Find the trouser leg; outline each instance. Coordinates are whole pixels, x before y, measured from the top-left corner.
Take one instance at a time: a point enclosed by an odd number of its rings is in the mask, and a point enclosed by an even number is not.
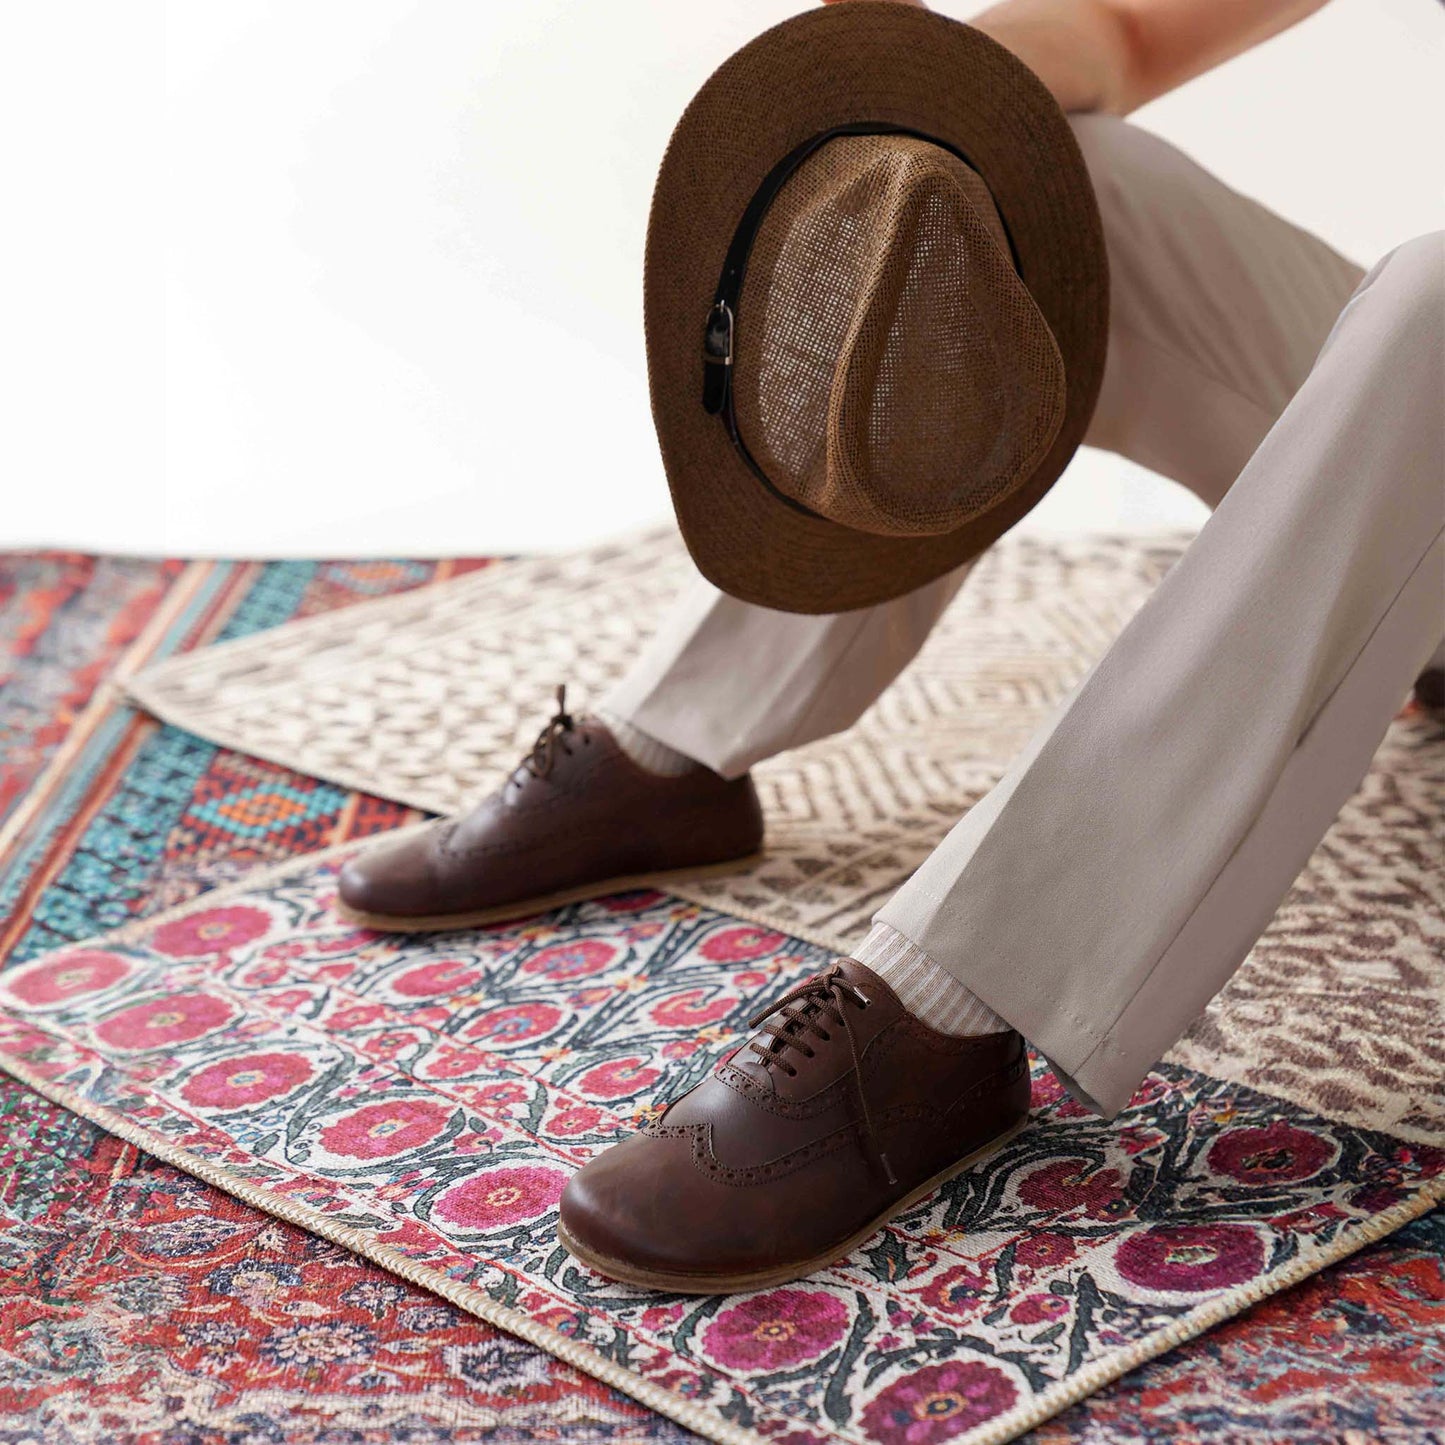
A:
[[[1445,627],[1445,238],[1411,241],[1373,270],[1343,312],[1311,373],[1186,554],[1076,692],[1057,723],[1037,736],[991,795],[970,812],[879,915],[1038,1045],[1084,1101],[1112,1114],[1245,957],[1343,803],[1358,784],[1393,716]]]
[[[886,604],[837,614],[801,615],[762,608],[727,596],[697,577],[633,666],[601,706],[670,747],[730,778],[740,776],[758,761],[851,726],[913,658],[972,568],[972,563]]]
[[[1225,186],[1174,148],[1146,132],[1111,118],[1079,117],[1074,126],[1098,194],[1111,271],[1111,315],[1108,362],[1088,443],[1121,453],[1190,487],[1213,507],[1305,377],[1331,325],[1360,278],[1360,270],[1323,243]],[[968,566],[891,602],[829,617],[774,612],[729,598],[698,578],[603,706],[661,742],[732,777],[761,759],[849,727],[911,660],[967,576]]]

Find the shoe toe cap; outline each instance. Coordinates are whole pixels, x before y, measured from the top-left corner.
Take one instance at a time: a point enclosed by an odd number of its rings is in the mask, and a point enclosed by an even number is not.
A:
[[[571,1178],[561,1197],[560,1219],[569,1244],[584,1263],[604,1274],[627,1279],[660,1275],[705,1281],[708,1273],[733,1271],[752,1264],[752,1242],[734,1236],[718,1187],[693,1168],[690,1141],[637,1135],[607,1150]]]
[[[355,913],[395,917],[420,916],[437,910],[438,901],[428,854],[427,833],[409,838],[380,844],[346,861],[338,877],[338,896],[344,906]]]
[[[567,1183],[560,1200],[560,1220],[570,1238],[589,1254],[606,1259],[641,1262],[638,1256],[650,1256],[649,1241],[655,1238],[661,1221],[657,1217],[658,1192],[647,1183],[655,1165],[649,1142],[639,1136],[613,1146],[583,1167]]]

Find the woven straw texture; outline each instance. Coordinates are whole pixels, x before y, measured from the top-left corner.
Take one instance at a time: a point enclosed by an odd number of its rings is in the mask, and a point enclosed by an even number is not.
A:
[[[559,679],[594,700],[622,670],[690,572],[676,537],[662,535],[599,552],[508,564],[434,588],[349,609],[344,617],[310,619],[156,666],[131,683],[141,705],[206,737],[344,784],[443,813],[492,787],[529,745]],[[984,557],[915,662],[850,732],[769,761],[756,771],[768,818],[768,856],[747,872],[673,889],[696,901],[844,950],[862,936],[871,915],[997,777],[1034,728],[1110,642],[1183,548],[1182,537],[1147,546],[1109,539],[1049,545],[1020,537]],[[1445,904],[1438,835],[1445,762],[1439,729],[1417,714],[1403,718],[1245,966],[1169,1058],[1301,1102],[1323,1114],[1423,1141],[1445,1142],[1445,1044],[1437,1026],[1445,979]]]
[[[737,314],[750,322],[739,330],[734,389],[739,431],[772,484],[808,508],[846,526],[884,534],[929,535],[959,527],[1001,502],[1030,476],[1063,420],[1064,367],[1047,324],[1008,259],[1008,241],[984,184],[963,162],[937,146],[902,136],[846,136],[828,141],[796,171],[775,200],[757,234]]]

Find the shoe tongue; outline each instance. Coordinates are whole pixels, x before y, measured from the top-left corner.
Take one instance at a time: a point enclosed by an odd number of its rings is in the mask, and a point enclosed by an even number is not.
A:
[[[798,1040],[807,1036],[806,1024],[832,1005],[831,999],[821,993],[802,1001],[795,1001],[790,1007],[791,1016],[783,1023],[784,1037],[768,1036],[768,1053],[774,1057],[785,1048],[785,1040]],[[774,1010],[764,1022],[783,1017],[779,1010]],[[787,1052],[797,1053],[795,1048]]]
[[[831,1011],[838,1006],[850,1010],[850,1023],[860,1044],[877,1032],[880,1025],[904,1010],[890,987],[870,969],[853,959],[841,957],[812,977],[812,981],[819,981],[835,968],[849,989],[874,1004],[882,1005],[873,1016],[854,1007],[846,995],[839,1006],[831,994],[820,991],[806,999],[796,1000],[789,1006],[793,1017],[783,1024],[784,1038],[767,1036],[766,1055],[771,1059],[785,1058],[799,1069],[809,1061],[802,1048],[815,1043],[817,1035],[807,1028],[807,1023],[826,1011],[830,1016],[824,1028],[829,1031],[845,1027],[832,1017]],[[771,1077],[775,1070],[764,1066],[761,1059],[749,1051],[749,1060]],[[767,1022],[783,1017],[776,1007],[762,1021]],[[788,1047],[794,1041],[803,1047]]]
[[[904,1011],[900,1000],[884,979],[867,966],[850,957],[842,957],[836,960],[836,966],[849,985],[871,1000],[876,999],[886,1002],[893,1009]]]

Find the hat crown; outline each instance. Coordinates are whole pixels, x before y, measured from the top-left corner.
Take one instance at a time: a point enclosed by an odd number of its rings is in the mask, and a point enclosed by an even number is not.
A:
[[[757,229],[738,302],[733,394],[739,434],[774,489],[816,514],[850,528],[883,535],[923,536],[949,532],[992,508],[1025,483],[1057,434],[1065,409],[1065,369],[1049,326],[1014,267],[1007,232],[983,178],[951,151],[918,138],[893,134],[840,135],[820,145],[785,182]]]

